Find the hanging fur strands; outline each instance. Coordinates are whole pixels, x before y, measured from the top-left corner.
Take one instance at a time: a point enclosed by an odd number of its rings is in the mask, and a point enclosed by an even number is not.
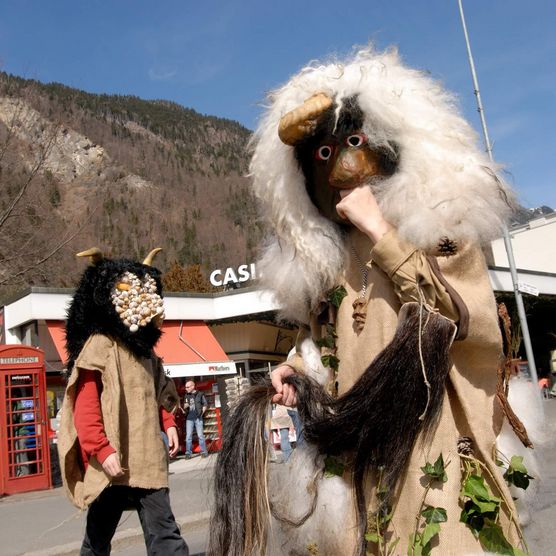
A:
[[[393,341],[379,354],[352,388],[336,400],[311,378],[300,374],[293,375],[288,379],[297,388],[298,410],[303,424],[304,438],[322,454],[351,453],[353,460],[351,474],[355,489],[355,502],[360,541],[357,555],[365,555],[365,534],[367,522],[367,503],[365,493],[365,481],[369,472],[384,468],[383,485],[387,493],[393,493],[417,438],[433,433],[443,399],[445,382],[450,366],[449,350],[454,338],[456,328],[453,322],[417,303],[406,303],[400,312],[398,327]],[[268,459],[268,430],[266,424],[270,399],[275,392],[268,381],[251,388],[240,400],[230,417],[226,438],[216,466],[214,487],[217,494],[211,522],[210,554],[214,556],[244,556],[266,553],[268,529],[272,510],[267,489]],[[388,494],[381,502],[380,512],[388,512],[389,500]]]

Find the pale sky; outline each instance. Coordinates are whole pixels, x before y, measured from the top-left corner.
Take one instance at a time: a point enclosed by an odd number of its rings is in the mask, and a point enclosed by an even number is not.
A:
[[[95,93],[131,94],[147,99],[168,99],[203,113],[237,120],[250,129],[255,128],[265,94],[286,81],[310,60],[351,53],[353,46],[373,42],[379,50],[396,44],[405,63],[428,71],[459,96],[463,112],[480,134],[480,129],[457,0],[353,0],[349,2],[325,0],[236,1],[230,0],[181,1],[110,0],[2,0],[0,7],[0,70],[45,82],[54,81]],[[556,142],[552,129],[555,123],[556,69],[555,4],[547,0],[464,0],[464,7],[495,159],[506,166],[508,182],[516,189],[520,202],[529,208],[544,204],[556,208],[556,191],[553,164]]]

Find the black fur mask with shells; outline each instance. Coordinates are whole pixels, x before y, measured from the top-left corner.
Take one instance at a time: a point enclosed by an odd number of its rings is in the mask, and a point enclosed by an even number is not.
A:
[[[160,324],[164,316],[162,304],[162,288],[160,271],[151,265],[152,259],[160,249],[152,250],[143,263],[126,259],[106,259],[96,247],[77,255],[90,257],[91,265],[84,271],[67,313],[66,332],[66,346],[68,354],[67,368],[69,372],[88,338],[94,334],[101,334],[120,340],[131,352],[140,357],[151,357],[153,348],[161,336]]]

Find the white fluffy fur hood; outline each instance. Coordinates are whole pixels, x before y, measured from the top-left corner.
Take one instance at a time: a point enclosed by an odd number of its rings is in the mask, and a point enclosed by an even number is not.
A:
[[[476,133],[459,114],[454,97],[427,75],[403,65],[395,49],[380,53],[368,48],[356,53],[350,60],[319,65],[315,63],[303,69],[286,84],[269,95],[270,103],[252,140],[253,155],[250,167],[255,192],[275,235],[265,250],[259,268],[264,285],[274,291],[283,308],[283,317],[302,321],[308,307],[313,307],[325,291],[336,284],[342,270],[345,248],[340,228],[320,215],[306,194],[304,178],[295,158],[293,147],[283,144],[278,137],[278,127],[281,116],[300,105],[315,92],[323,91],[340,103],[342,99],[356,95],[364,116],[364,131],[372,145],[390,147],[396,144],[399,150],[398,168],[394,175],[384,180],[375,194],[386,219],[397,228],[399,234],[420,248],[434,254],[441,238],[446,237],[459,243],[470,242],[484,244],[501,235],[504,222],[511,211],[513,195],[498,176],[499,167],[491,163],[478,144]]]

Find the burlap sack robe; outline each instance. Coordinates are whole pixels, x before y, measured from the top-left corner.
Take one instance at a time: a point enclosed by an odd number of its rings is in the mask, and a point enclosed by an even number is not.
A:
[[[159,406],[171,412],[178,402],[178,398],[173,381],[166,376],[160,359],[154,355],[151,359],[139,358],[116,341],[106,336],[96,334],[88,339],[75,363],[67,387],[62,409],[58,443],[61,471],[65,489],[69,498],[78,508],[86,509],[109,483],[143,488],[156,489],[168,486],[167,453],[161,434],[159,414]],[[80,457],[79,444],[73,418],[73,412],[76,390],[80,372],[85,369],[99,371],[102,381],[101,407],[105,431],[109,441],[119,455],[125,475],[111,481],[95,458],[91,458],[85,474]]]
[[[475,456],[485,464],[496,479],[496,486],[486,477],[495,496],[502,495],[506,503],[502,505],[501,524],[510,542],[518,547],[518,536],[514,525],[510,521],[507,508],[516,516],[513,501],[493,457],[496,436],[500,430],[501,416],[495,403],[496,372],[501,354],[501,336],[498,324],[496,306],[483,255],[479,249],[461,246],[455,256],[431,258],[399,238],[394,230],[385,236],[374,247],[369,239],[355,229],[348,238],[369,270],[369,300],[365,327],[360,333],[355,332],[352,303],[359,295],[361,287],[361,270],[353,255],[347,254],[343,284],[347,291],[337,314],[337,355],[340,359],[338,377],[340,395],[349,389],[377,354],[392,340],[397,324],[397,315],[402,303],[419,300],[418,288],[429,304],[440,309],[444,315],[452,318],[457,307],[452,298],[461,296],[459,312],[468,312],[468,323],[460,322],[460,328],[467,328],[465,339],[454,342],[451,350],[452,364],[440,420],[433,437],[423,442],[418,440],[411,456],[406,473],[394,498],[394,516],[388,530],[400,538],[395,554],[406,554],[410,535],[414,530],[424,491],[421,468],[427,462],[433,463],[441,453],[447,465],[448,482],[429,491],[425,504],[446,508],[448,520],[442,524],[435,553],[450,555],[476,553],[481,547],[469,528],[459,521],[461,508],[458,502],[461,486],[460,459],[457,452],[457,439],[468,435],[473,441]],[[344,554],[352,554],[357,541],[353,516],[347,515],[341,539],[336,539]],[[311,334],[315,338],[321,335],[320,325],[313,319]],[[288,362],[299,370],[303,370],[303,363],[297,355]],[[437,261],[441,274],[441,279],[430,267]],[[449,295],[442,278],[458,293]],[[329,540],[332,547],[339,529],[335,527]],[[414,400],[424,408],[427,400]]]

